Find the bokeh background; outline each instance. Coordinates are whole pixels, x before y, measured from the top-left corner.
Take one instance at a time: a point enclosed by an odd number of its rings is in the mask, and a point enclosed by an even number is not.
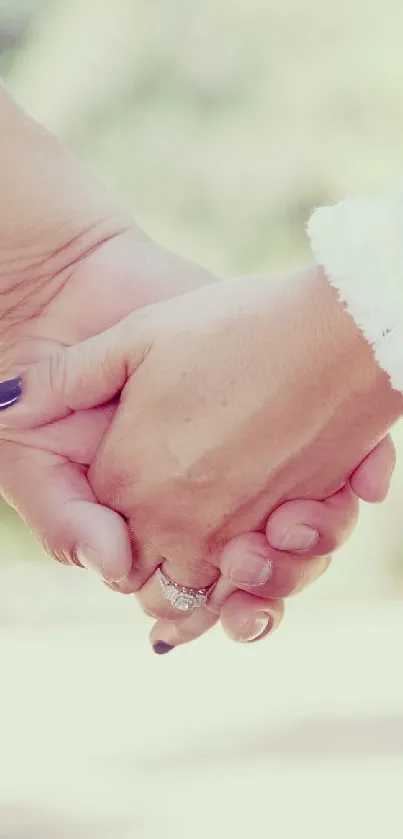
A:
[[[364,508],[356,535],[335,559],[332,570],[312,590],[290,605],[288,622],[275,638],[247,649],[235,648],[217,632],[164,661],[153,659],[147,645],[147,622],[132,603],[105,591],[81,572],[51,567],[11,510],[1,506],[0,609],[0,651],[4,684],[0,694],[0,839],[91,837],[238,837],[253,829],[285,839],[296,837],[403,835],[398,791],[403,777],[403,681],[400,675],[403,620],[403,460],[401,456],[390,498],[381,508]],[[346,194],[381,190],[403,177],[403,6],[396,0],[373,3],[355,0],[202,0],[0,0],[0,72],[21,103],[68,144],[121,198],[142,227],[162,243],[202,263],[221,276],[294,270],[310,261],[303,227],[311,207]],[[401,455],[403,437],[398,426],[394,437]]]

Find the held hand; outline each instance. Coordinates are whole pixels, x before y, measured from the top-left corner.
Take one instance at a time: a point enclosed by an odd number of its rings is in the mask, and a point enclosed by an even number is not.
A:
[[[0,491],[22,517],[50,555],[62,562],[70,562],[91,567],[106,579],[121,579],[131,566],[130,546],[126,526],[119,515],[99,504],[87,480],[85,467],[91,462],[114,412],[113,405],[80,413],[40,429],[0,441]],[[150,302],[179,294],[214,280],[207,271],[162,249],[134,227],[96,243],[94,230],[90,242],[84,239],[82,243],[83,254],[70,265],[68,282],[61,284],[57,275],[52,296],[50,278],[47,283],[48,300],[34,316],[26,310],[23,315],[0,318],[1,336],[1,370],[10,375],[53,351],[101,331],[119,320],[126,314]],[[24,309],[21,302],[15,310],[20,313]],[[60,259],[69,258],[61,252]]]
[[[160,249],[137,229],[104,187],[91,178],[52,136],[27,116],[0,85],[0,119],[5,140],[1,178],[3,188],[0,195],[0,339],[0,377],[7,378],[17,375],[31,363],[64,346],[68,346],[97,333],[120,320],[125,314],[148,303],[198,287],[213,279],[206,271]],[[86,466],[92,461],[100,440],[114,414],[114,405],[74,415],[37,430],[4,435],[0,447],[0,489],[40,539],[50,554],[65,562],[86,563],[109,579],[119,579],[132,564],[126,525],[116,513],[99,505],[88,482]],[[3,405],[10,402],[10,390],[5,386],[8,396],[3,394]]]
[[[367,348],[356,335],[344,313],[335,311],[319,278],[298,278],[281,290],[262,282],[225,284],[162,306],[154,306],[97,338],[28,370],[23,380],[25,398],[8,416],[15,427],[42,423],[111,399],[127,382],[115,421],[91,472],[97,495],[129,517],[138,550],[137,563],[121,587],[132,592],[143,586],[140,598],[147,611],[166,619],[179,617],[163,599],[153,573],[164,557],[163,571],[174,581],[199,588],[216,580],[220,551],[230,538],[250,528],[261,528],[269,510],[288,497],[299,495],[324,497],[344,484],[353,468],[400,412],[400,403],[378,371]],[[332,317],[346,342],[341,352],[357,351],[347,373],[340,366],[340,355],[333,359],[335,345],[326,346],[327,328]],[[313,344],[307,340],[306,324],[312,304],[324,304],[325,331],[316,335]],[[375,391],[383,396],[381,416],[368,422],[368,407]],[[286,325],[289,334],[299,336],[299,354],[284,337]],[[332,386],[328,404],[324,400],[323,384]],[[281,370],[280,380],[267,370],[268,357],[271,371]],[[360,400],[351,396],[360,387]],[[350,410],[350,424],[346,423],[346,409]]]
[[[60,561],[87,565],[109,580],[117,580],[124,576],[132,560],[126,527],[118,515],[98,504],[86,479],[86,471],[115,412],[115,407],[111,405],[78,413],[42,428],[18,433],[15,443],[4,439],[0,446],[0,478],[2,491],[26,521],[49,554]],[[19,371],[29,362],[48,354],[50,350],[95,333],[122,317],[126,312],[149,302],[182,293],[187,289],[212,281],[208,273],[186,261],[161,249],[133,228],[96,245],[92,242],[88,255],[77,261],[71,269],[69,282],[56,290],[46,304],[36,317],[23,318],[9,327],[3,341],[3,369]],[[252,594],[241,598],[236,594],[225,599],[222,614],[224,624],[231,637],[245,639],[245,629],[239,630],[261,607],[261,600]],[[354,506],[346,496],[343,516],[339,515],[333,542],[335,549],[355,522]],[[377,470],[373,476],[375,494],[383,493],[390,466],[390,449],[386,447],[382,470]],[[254,555],[256,545],[253,534],[244,534],[234,546],[236,557],[243,550],[246,558]],[[177,640],[194,637],[198,630],[190,620],[177,625]],[[330,527],[325,506],[319,505],[314,523],[323,534]],[[283,528],[282,512],[288,513],[286,504],[271,519],[274,538],[276,517]],[[280,561],[287,559],[290,566],[290,590],[296,568],[286,555],[279,554]],[[316,563],[313,569],[305,568],[304,580],[312,579],[318,571]],[[290,513],[298,524],[298,504],[294,501]],[[315,545],[311,552],[305,552],[305,563],[318,552]],[[88,298],[94,301],[90,308],[87,304]]]

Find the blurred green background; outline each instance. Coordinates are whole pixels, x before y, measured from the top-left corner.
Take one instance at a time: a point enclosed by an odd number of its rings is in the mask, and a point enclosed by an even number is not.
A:
[[[303,227],[311,207],[345,194],[382,189],[403,176],[403,73],[402,42],[403,6],[396,0],[371,5],[360,0],[341,0],[336,4],[315,0],[204,0],[200,4],[175,0],[0,0],[0,70],[21,104],[54,131],[123,199],[141,226],[167,246],[194,258],[221,275],[292,270],[310,260]],[[398,471],[390,501],[380,510],[365,510],[357,536],[343,553],[337,569],[319,591],[333,593],[398,594],[402,565],[400,500],[403,492],[403,473]],[[40,556],[30,537],[2,505],[2,558],[29,558]]]

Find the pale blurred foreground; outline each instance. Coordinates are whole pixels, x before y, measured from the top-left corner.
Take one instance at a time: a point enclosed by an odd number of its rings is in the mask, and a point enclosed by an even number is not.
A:
[[[381,508],[365,508],[357,534],[335,560],[333,569],[308,593],[291,602],[285,624],[273,638],[245,649],[229,643],[218,630],[196,644],[157,659],[147,645],[148,623],[131,600],[115,596],[82,572],[28,560],[44,558],[14,517],[2,506],[0,584],[0,839],[240,839],[253,834],[282,839],[370,839],[402,837],[401,785],[403,781],[403,680],[401,676],[403,459],[400,428],[396,436],[401,461],[389,502]],[[345,193],[382,188],[403,175],[403,8],[399,0],[373,4],[349,0],[332,3],[321,0],[205,0],[200,4],[161,0],[0,0],[0,68],[22,102],[61,136],[121,196],[140,223],[165,244],[202,262],[220,274],[289,270],[309,259],[302,227],[310,206]]]
[[[390,603],[312,606],[309,610],[296,600],[282,631],[260,645],[238,648],[215,632],[201,642],[157,659],[145,642],[146,619],[134,618],[132,602],[111,597],[87,578],[76,587],[68,570],[54,568],[46,587],[44,575],[41,582],[51,602],[62,581],[72,610],[35,626],[3,626],[0,636],[2,675],[0,727],[0,839],[182,839],[243,839],[248,835],[319,839],[402,837],[401,785],[403,777],[403,684],[400,662],[403,613],[400,604]]]

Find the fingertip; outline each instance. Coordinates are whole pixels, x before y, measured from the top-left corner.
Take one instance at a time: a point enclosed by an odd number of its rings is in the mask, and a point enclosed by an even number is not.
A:
[[[85,471],[77,464],[55,454],[12,443],[7,443],[8,457],[2,457],[2,492],[12,506],[16,509],[49,556],[64,564],[81,565],[96,571],[106,580],[119,581],[125,578],[131,569],[132,561],[131,543],[126,523],[118,513],[98,504],[88,483]]]
[[[93,572],[109,583],[118,583],[125,579],[131,570],[132,562],[132,553],[130,540],[126,524],[122,517],[114,511],[97,504],[89,502],[78,501],[72,502],[73,508],[70,512],[72,519],[70,532],[77,533],[77,539],[73,549],[74,554],[80,565]]]
[[[156,640],[152,645],[154,653],[158,655],[164,655],[176,648],[174,647],[175,646],[161,640]]]
[[[280,624],[284,615],[284,601],[280,599],[262,599],[248,593],[237,591],[228,598],[222,606],[221,615],[221,623],[225,632],[231,640],[242,643],[253,643],[261,640],[274,632]]]
[[[220,567],[221,573],[226,573],[226,569],[232,566],[238,557],[242,557],[246,554],[258,554],[265,557],[269,555],[270,551],[266,537],[263,533],[252,531],[232,538],[223,548],[220,555]]]
[[[380,503],[386,499],[389,491],[396,463],[396,450],[391,436],[387,435],[362,462],[353,473],[350,478],[350,484],[352,489],[358,498],[369,503]]]
[[[352,532],[357,522],[359,509],[358,500],[349,484],[345,484],[338,492],[323,501],[310,500],[297,500],[286,502],[271,515],[267,523],[266,530],[267,540],[273,548],[310,559],[328,554],[341,547]]]
[[[151,647],[155,654],[161,655],[171,651],[177,647],[181,642],[175,625],[163,620],[157,620],[154,624],[149,635],[149,639]]]
[[[0,411],[5,411],[18,403],[22,394],[22,380],[20,376],[15,378],[6,380],[0,382]]]
[[[195,609],[191,615],[178,621],[158,620],[154,623],[149,636],[149,638],[153,651],[160,655],[163,653],[158,651],[163,649],[162,645],[169,646],[171,650],[179,646],[184,645],[197,639],[208,631],[218,622],[219,615],[209,612],[206,608]],[[158,650],[154,649],[158,644]]]
[[[222,574],[221,581],[224,577],[230,585],[241,588],[248,587],[260,587],[266,584],[271,577],[275,552],[269,544],[264,534],[255,532],[251,532],[236,537],[226,544],[221,553],[219,565]]]
[[[71,413],[71,409],[59,399],[56,396],[52,389],[51,382],[62,374],[54,372],[63,366],[61,360],[65,355],[64,350],[59,350],[52,355],[33,363],[16,378],[0,382],[0,428],[20,430],[37,428],[49,422],[63,418]]]
[[[314,548],[319,545],[320,535],[317,520],[317,512],[313,505],[321,502],[301,501],[288,501],[271,514],[266,525],[266,538],[271,547],[277,550],[295,553],[307,552],[311,555]]]

